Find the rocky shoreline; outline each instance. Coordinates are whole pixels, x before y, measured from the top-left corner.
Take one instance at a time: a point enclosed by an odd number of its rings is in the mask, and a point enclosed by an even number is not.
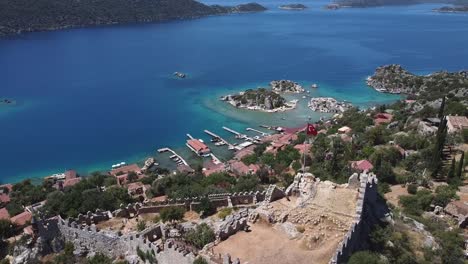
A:
[[[280,93],[301,93],[305,92],[304,88],[299,84],[293,81],[289,80],[275,80],[271,82],[270,81],[270,86],[273,92]]]
[[[429,96],[433,95],[438,97],[438,93],[446,94],[453,91],[455,96],[467,94],[468,88],[468,71],[451,72],[435,72],[431,74],[423,76],[419,76],[409,72],[400,65],[393,64],[382,66],[377,68],[375,73],[367,78],[367,85],[379,92],[397,94],[404,94],[417,96],[422,95]]]
[[[233,95],[229,95],[223,96],[219,99],[226,102],[237,108],[258,111],[273,113],[278,112],[282,112],[294,109],[297,103],[297,100],[293,100],[288,103],[283,97],[276,93],[272,91],[263,88],[257,89],[250,89],[240,93]]]
[[[447,13],[464,13],[468,12],[468,5],[464,5],[466,6],[446,6],[439,8],[433,9],[434,12]]]
[[[308,104],[308,106],[312,111],[324,113],[342,113],[351,108],[352,106],[350,103],[342,102],[330,97],[314,97],[316,98],[311,98],[311,99]]]
[[[193,0],[173,0],[169,1],[155,0],[145,0],[137,1],[119,0],[115,1],[105,0],[100,1],[84,0],[80,1],[66,0],[19,0],[17,1],[4,1],[0,3],[0,37],[8,35],[19,34],[27,32],[48,31],[75,28],[121,24],[138,23],[148,23],[182,19],[191,19],[214,15],[220,15],[234,13],[261,12],[267,9],[261,5],[256,3],[251,3],[234,6],[206,5]],[[45,6],[48,8],[40,8]]]

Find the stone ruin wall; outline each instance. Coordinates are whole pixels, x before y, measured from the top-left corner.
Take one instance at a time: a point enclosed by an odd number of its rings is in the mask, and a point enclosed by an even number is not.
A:
[[[163,235],[161,226],[153,226],[139,233],[128,234],[124,235],[114,232],[96,229],[95,225],[85,226],[76,222],[68,220],[64,220],[59,217],[47,220],[38,224],[39,235],[41,239],[50,241],[55,238],[61,235],[65,240],[73,243],[76,249],[82,249],[101,253],[113,258],[131,255],[137,255],[137,247],[144,252],[153,252],[158,263],[163,264],[192,264],[196,257],[195,253],[190,251],[189,248],[183,246],[169,239],[163,245],[160,239]]]
[[[192,264],[196,257],[196,252],[192,252],[190,248],[168,238],[164,244],[159,239],[164,237],[161,225],[153,226],[139,233],[126,234],[105,230],[98,230],[94,224],[108,220],[113,217],[131,217],[147,213],[159,213],[163,208],[172,207],[182,207],[188,210],[197,205],[204,196],[184,199],[173,199],[151,206],[146,206],[140,203],[130,204],[112,212],[99,210],[93,213],[81,214],[75,219],[62,219],[60,216],[43,221],[37,223],[39,237],[43,240],[50,242],[60,236],[66,241],[72,242],[77,250],[93,252],[99,252],[114,258],[131,255],[137,255],[137,248],[145,252],[154,252],[158,263],[165,264]],[[217,207],[230,206],[255,205],[273,195],[264,191],[214,194],[207,196]],[[248,210],[244,209],[240,214],[227,219],[217,232],[218,239],[227,237],[244,228],[247,222]],[[278,196],[281,191],[274,186],[270,186],[270,192]]]
[[[351,255],[355,252],[361,250],[366,249],[366,242],[371,230],[371,225],[369,225],[367,218],[376,218],[372,215],[370,215],[369,208],[369,204],[376,204],[378,195],[377,188],[377,179],[375,175],[371,173],[370,174],[362,173],[360,176],[360,183],[358,191],[358,197],[355,216],[355,221],[338,246],[336,251],[329,264],[337,264],[346,263]]]

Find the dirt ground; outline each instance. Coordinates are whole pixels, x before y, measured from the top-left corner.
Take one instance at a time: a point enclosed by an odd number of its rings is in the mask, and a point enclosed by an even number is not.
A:
[[[147,226],[151,225],[156,216],[160,214],[154,213],[150,213],[148,214],[142,214],[135,218],[129,219],[116,217],[99,223],[96,228],[103,230],[120,231],[124,234],[134,231],[137,231],[137,225],[139,221],[145,221],[147,224]]]
[[[342,240],[354,221],[357,198],[357,190],[333,186],[327,183],[320,183],[314,196],[310,199],[304,200],[293,197],[288,199],[284,198],[269,204],[263,209],[275,220],[277,224],[269,224],[263,219],[254,224],[250,224],[252,232],[239,232],[217,245],[213,249],[215,256],[229,254],[234,259],[239,258],[242,263],[268,264],[273,263],[283,264],[328,263]],[[284,230],[284,225],[293,226],[299,234],[292,236],[290,232]]]
[[[407,188],[400,185],[393,185],[395,186],[391,186],[391,192],[389,192],[385,194],[385,198],[392,204],[396,206],[398,206],[399,198],[399,196],[406,195],[408,195]]]
[[[234,261],[238,257],[242,263],[257,264],[293,264],[328,263],[332,255],[331,253],[335,251],[336,245],[340,242],[342,238],[335,238],[333,242],[314,250],[308,250],[303,244],[302,240],[290,240],[285,233],[277,230],[265,223],[251,224],[251,232],[239,232],[228,239],[215,246],[213,250],[215,255],[221,254],[221,257],[229,253]]]

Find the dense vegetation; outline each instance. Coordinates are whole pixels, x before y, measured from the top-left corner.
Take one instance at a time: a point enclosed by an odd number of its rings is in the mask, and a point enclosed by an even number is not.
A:
[[[193,0],[173,0],[169,1],[161,0],[143,0],[139,1],[123,0],[33,0],[0,0],[0,36],[2,35],[34,31],[50,30],[74,27],[79,27],[97,25],[148,22],[153,22],[174,19],[192,18],[204,16],[234,12],[259,11],[265,10],[262,6],[255,4],[243,5],[235,7],[208,6]]]
[[[51,216],[60,214],[65,217],[75,217],[80,213],[84,213],[98,209],[107,210],[114,210],[119,208],[121,204],[127,204],[133,202],[132,198],[128,194],[126,189],[120,187],[114,186],[106,188],[106,184],[111,184],[113,179],[109,176],[99,175],[94,175],[84,179],[74,186],[63,191],[53,191],[47,195],[47,201],[43,209],[44,213]]]

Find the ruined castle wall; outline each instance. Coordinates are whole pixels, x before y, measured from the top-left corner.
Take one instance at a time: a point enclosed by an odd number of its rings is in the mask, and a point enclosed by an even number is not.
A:
[[[157,213],[159,213],[162,209],[170,207],[179,207],[183,208],[187,210],[189,209],[186,203],[181,203],[183,204],[170,204],[164,205],[148,206],[142,207],[137,210],[138,214]]]
[[[161,226],[153,226],[139,233],[124,235],[108,231],[96,230],[95,226],[84,226],[75,222],[62,219],[58,217],[37,224],[40,238],[44,240],[50,241],[57,237],[61,236],[67,241],[73,243],[76,249],[86,250],[101,253],[114,258],[121,256],[133,255],[137,255],[137,247],[144,252],[153,252],[159,264],[192,264],[196,257],[194,253],[182,246],[167,241],[163,246],[161,240],[152,243],[162,236]]]
[[[364,173],[360,175],[360,182],[357,205],[356,208],[355,221],[341,243],[339,244],[335,253],[330,262],[332,264],[337,264],[346,263],[352,254],[357,251],[366,249],[367,245],[367,240],[370,234],[372,226],[375,222],[375,215],[373,215],[371,211],[377,202],[378,197],[376,176],[372,174],[368,175]]]

